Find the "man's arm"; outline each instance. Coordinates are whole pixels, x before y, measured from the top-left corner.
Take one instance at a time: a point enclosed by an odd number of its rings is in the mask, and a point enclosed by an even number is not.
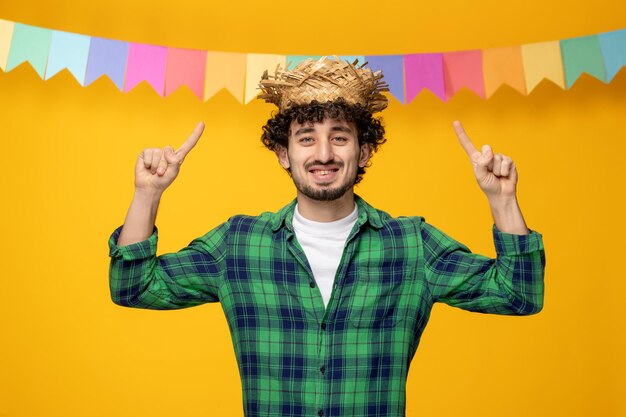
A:
[[[477,150],[465,132],[460,122],[454,121],[454,128],[460,143],[470,158],[476,179],[482,191],[486,194],[494,221],[493,234],[497,255],[496,260],[472,253],[468,248],[427,223],[421,224],[421,234],[425,265],[425,275],[434,299],[466,310],[488,313],[515,315],[535,314],[543,308],[545,257],[542,236],[527,227],[516,199],[516,188],[518,177],[517,169],[511,158],[501,154],[494,154],[489,145],[484,145],[481,152]]]
[[[219,290],[226,268],[227,238],[229,227],[228,221],[203,236],[193,240],[188,246],[175,253],[170,253],[157,256],[158,229],[155,225],[149,237],[145,240],[122,246],[118,245],[122,227],[118,227],[109,238],[109,250],[110,261],[109,278],[111,297],[116,304],[129,307],[152,309],[176,309],[185,308],[205,303],[219,301]]]
[[[542,235],[530,229],[527,234],[513,234],[502,232],[495,224],[492,229],[497,258],[493,259],[473,253],[465,246],[428,223],[421,222],[421,231],[425,277],[431,291],[434,302],[442,302],[455,307],[477,312],[508,315],[526,315],[538,313],[543,308],[545,257]]]
[[[110,281],[111,297],[115,303],[131,307],[161,309],[176,309],[218,300],[217,294],[225,251],[225,227],[221,227],[194,241],[187,247],[175,254],[168,254],[157,257],[156,250],[158,233],[155,223],[159,202],[164,191],[176,178],[183,160],[200,138],[204,125],[200,123],[184,144],[176,152],[170,147],[144,149],[139,156],[135,168],[135,193],[123,226],[115,230],[109,239],[110,257]]]

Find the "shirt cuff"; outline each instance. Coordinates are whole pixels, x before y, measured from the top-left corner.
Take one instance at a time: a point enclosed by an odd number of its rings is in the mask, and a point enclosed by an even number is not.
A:
[[[499,255],[519,255],[544,250],[542,238],[541,234],[529,229],[529,234],[524,235],[512,234],[500,231],[494,224],[493,227],[493,235],[496,252]]]
[[[121,258],[127,261],[150,258],[156,255],[156,250],[158,238],[158,229],[155,224],[152,235],[148,239],[130,244],[125,246],[118,246],[117,242],[123,226],[122,224],[112,233],[108,241],[109,249],[109,256],[113,258]]]

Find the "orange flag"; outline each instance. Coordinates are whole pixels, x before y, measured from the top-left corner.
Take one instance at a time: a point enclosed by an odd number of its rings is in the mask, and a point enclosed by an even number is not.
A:
[[[483,50],[483,70],[486,98],[489,98],[502,84],[506,84],[518,91],[522,94],[526,95],[526,87],[524,75],[524,70],[521,49],[519,46],[506,47],[492,48]]]
[[[215,52],[209,51],[207,55],[207,61],[205,79],[205,83],[204,100],[207,101],[223,88],[225,88],[242,104],[244,100],[244,86],[246,66],[246,53]]]

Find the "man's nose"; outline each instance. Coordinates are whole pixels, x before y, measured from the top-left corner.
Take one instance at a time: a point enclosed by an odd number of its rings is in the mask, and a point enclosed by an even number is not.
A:
[[[333,150],[329,140],[323,140],[318,142],[318,145],[316,149],[316,159],[323,163],[329,162],[333,160],[334,158]]]

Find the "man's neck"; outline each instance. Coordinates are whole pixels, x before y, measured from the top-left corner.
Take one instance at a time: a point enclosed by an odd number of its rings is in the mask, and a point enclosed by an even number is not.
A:
[[[297,197],[298,206],[298,210],[301,216],[309,220],[320,222],[329,222],[338,220],[347,217],[354,210],[355,202],[353,190],[349,190],[341,198],[331,201],[321,201],[313,200],[299,193]]]

